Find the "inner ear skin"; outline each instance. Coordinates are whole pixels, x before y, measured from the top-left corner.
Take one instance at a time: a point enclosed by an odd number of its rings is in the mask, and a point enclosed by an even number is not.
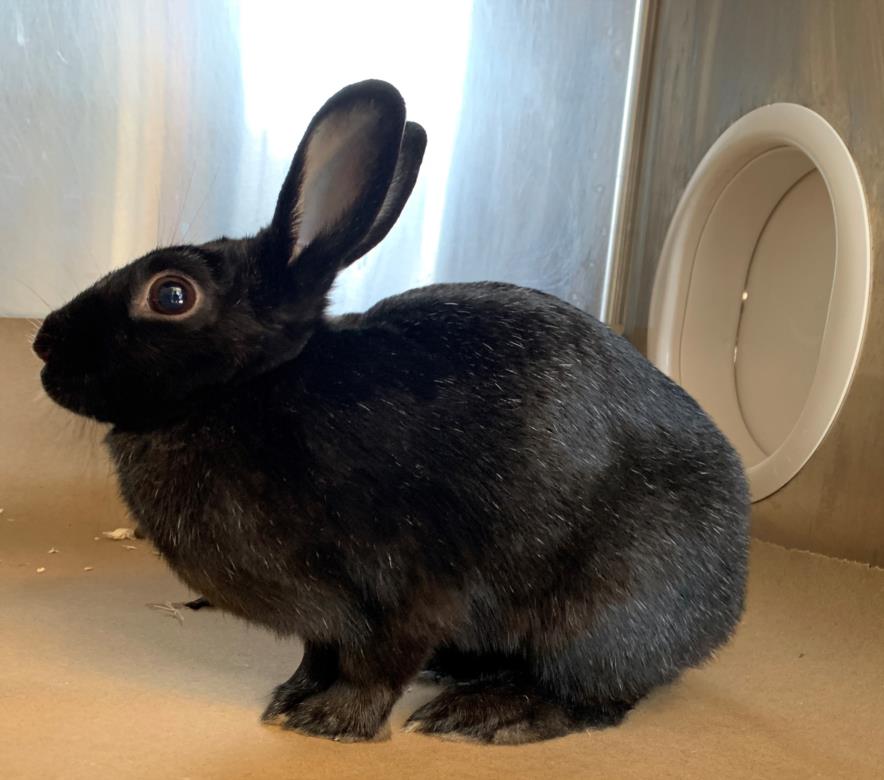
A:
[[[359,203],[368,188],[366,182],[374,182],[377,153],[376,147],[384,145],[383,118],[377,107],[369,103],[329,116],[317,127],[309,138],[305,151],[298,203],[292,215],[292,232],[297,238],[289,262],[294,262],[299,254],[321,234],[339,230],[342,223]]]
[[[370,227],[381,206],[393,176],[405,123],[405,107],[401,95],[388,83],[370,80],[348,86],[329,99],[312,120],[296,152],[280,193],[268,232],[274,233],[282,251],[270,259],[297,267],[309,252],[336,268]],[[314,278],[305,282],[312,294],[317,286]],[[324,276],[311,267],[308,277]]]

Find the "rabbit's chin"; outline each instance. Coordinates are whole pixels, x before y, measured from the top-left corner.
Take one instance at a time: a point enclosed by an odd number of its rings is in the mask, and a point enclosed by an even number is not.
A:
[[[41,381],[45,392],[53,402],[74,414],[125,430],[144,431],[158,427],[175,418],[174,409],[168,404],[146,405],[143,397],[134,389],[130,392],[116,388],[109,389],[100,377],[84,374],[59,374],[49,366],[45,366],[41,372]]]
[[[78,415],[91,418],[101,422],[112,423],[114,416],[106,395],[98,390],[96,379],[88,375],[60,375],[48,365],[41,370],[41,382],[44,390],[51,400],[60,406]]]

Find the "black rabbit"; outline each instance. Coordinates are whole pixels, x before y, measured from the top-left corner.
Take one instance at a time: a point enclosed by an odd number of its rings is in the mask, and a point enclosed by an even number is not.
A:
[[[47,394],[74,412],[112,423],[107,439],[125,499],[139,524],[182,580],[219,608],[305,642],[304,660],[290,679],[277,688],[263,717],[305,733],[351,741],[378,737],[402,689],[422,670],[450,684],[408,720],[414,730],[488,742],[520,743],[618,723],[647,692],[710,656],[731,634],[743,607],[747,557],[747,489],[741,464],[731,446],[690,397],[594,318],[546,294],[499,283],[433,285],[383,300],[365,313],[333,318],[325,314],[327,294],[337,273],[380,241],[393,225],[413,187],[426,143],[422,128],[407,121],[399,92],[383,82],[369,81],[344,88],[317,113],[295,155],[270,225],[254,237],[159,249],[107,276],[47,317],[35,342]]]

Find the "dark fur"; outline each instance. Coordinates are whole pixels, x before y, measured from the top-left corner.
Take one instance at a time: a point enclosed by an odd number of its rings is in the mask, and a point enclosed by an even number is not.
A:
[[[398,94],[387,85],[369,82],[346,89],[322,109],[307,135],[327,116],[366,103],[387,106],[357,206],[291,262],[305,145],[298,151],[271,226],[253,238],[158,250],[107,277],[46,320],[35,347],[47,361],[42,377],[49,395],[75,411],[114,423],[108,439],[125,499],[139,524],[183,581],[217,607],[305,642],[305,658],[292,678],[277,689],[264,716],[304,732],[341,739],[375,739],[404,686],[422,670],[449,685],[443,694],[411,716],[411,729],[485,741],[524,742],[617,723],[643,695],[705,659],[730,636],[743,607],[747,550],[747,490],[741,465],[732,448],[691,398],[594,318],[548,295],[503,284],[435,285],[386,299],[365,313],[331,319],[322,312],[336,270],[382,238],[409,195],[423,150],[423,132],[405,121]],[[207,304],[187,321],[142,320],[128,314],[129,301],[159,267],[187,272],[205,288]]]

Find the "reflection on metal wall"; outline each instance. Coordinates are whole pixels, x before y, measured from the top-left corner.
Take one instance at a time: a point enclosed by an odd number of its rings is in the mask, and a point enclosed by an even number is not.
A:
[[[269,220],[279,186],[302,131],[319,104],[344,84],[370,77],[388,79],[403,91],[411,116],[426,126],[430,141],[419,184],[398,225],[382,245],[342,275],[335,294],[335,309],[361,309],[383,296],[432,281],[499,279],[546,289],[596,313],[602,284],[633,6],[623,0],[454,0],[444,3],[416,3],[411,0],[307,0],[297,3],[112,0],[0,0],[0,243],[0,315],[33,315],[59,304],[103,272],[159,245],[253,232]]]

